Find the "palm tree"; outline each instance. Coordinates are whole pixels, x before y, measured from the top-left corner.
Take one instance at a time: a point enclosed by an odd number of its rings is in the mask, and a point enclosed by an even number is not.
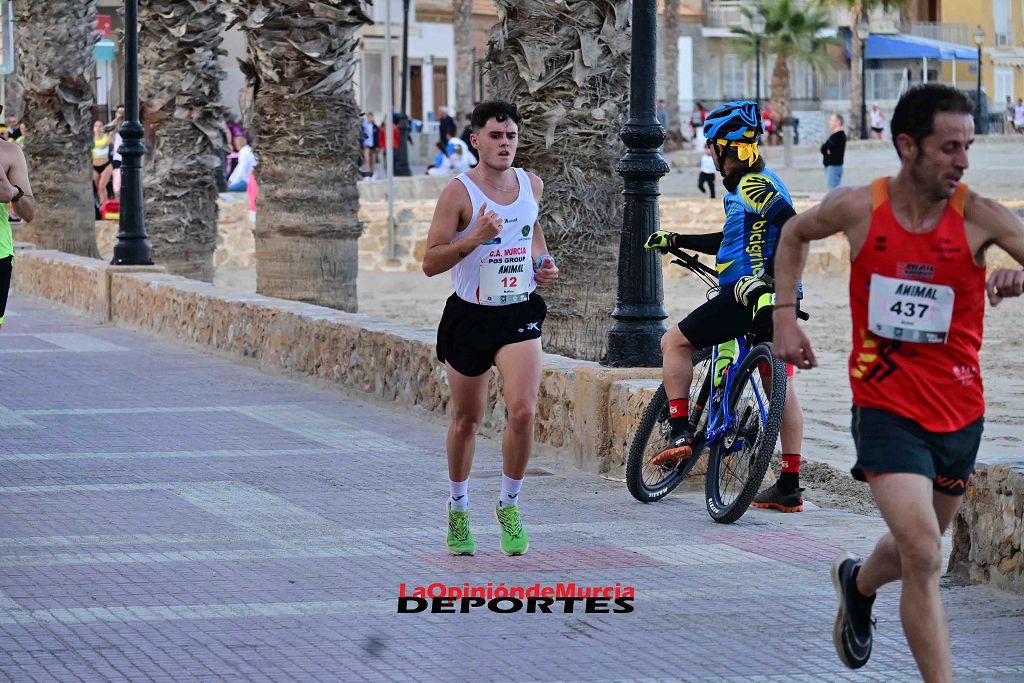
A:
[[[678,46],[679,34],[680,0],[664,0],[663,15],[663,47],[666,106],[668,121],[668,127],[666,141],[666,149],[671,150],[681,147],[684,139],[682,134],[679,104],[678,69],[679,50]]]
[[[141,0],[139,4],[140,44],[140,92],[144,121],[153,152],[148,158],[145,180],[146,218],[154,261],[167,267],[172,273],[208,281],[213,280],[213,257],[217,233],[217,173],[221,164],[223,109],[221,103],[220,82],[224,74],[218,60],[225,21],[223,5],[217,0],[183,3],[178,0]]]
[[[23,92],[22,110],[27,129],[25,149],[38,206],[36,219],[30,224],[18,226],[18,237],[39,246],[87,256],[98,256],[95,235],[95,208],[91,185],[90,151],[92,146],[91,108],[94,100],[89,78],[96,72],[93,52],[96,0],[57,3],[47,0],[21,0],[12,6],[16,23],[19,79]]]
[[[831,26],[830,13],[827,8],[814,0],[805,5],[794,0],[760,0],[751,7],[742,7],[741,11],[749,21],[756,11],[766,20],[761,43],[764,51],[775,56],[776,60],[771,78],[770,97],[772,107],[781,121],[788,121],[790,114],[790,61],[800,61],[817,68],[832,66],[834,61],[827,51],[827,46],[838,44],[837,39],[820,35]],[[749,29],[733,28],[732,32],[740,37],[741,51],[753,59],[756,47],[754,35]]]
[[[473,0],[453,0],[453,27],[455,43],[456,98],[457,122],[461,122],[462,118],[471,112],[473,107],[473,72],[474,48]]]
[[[248,60],[239,62],[253,92],[253,131],[260,195],[255,231],[258,293],[356,311],[357,241],[363,230],[358,215],[360,113],[352,89],[360,27],[371,23],[366,0],[237,0],[238,20],[248,42]]]
[[[540,218],[551,252],[559,260],[560,284],[543,292],[550,305],[544,340],[549,351],[592,360],[603,357],[615,302],[618,245],[622,218],[622,184],[614,169],[623,149],[617,137],[626,117],[629,86],[630,4],[608,0],[497,0],[498,21],[489,38],[488,67],[494,95],[517,104],[524,120],[520,134],[519,163],[540,176],[545,184]]]
[[[862,84],[862,67],[861,63],[864,50],[857,28],[862,21],[867,21],[871,11],[877,8],[888,9],[906,7],[907,0],[830,0],[834,4],[838,4],[849,8],[849,26],[851,37],[851,80],[851,113],[849,130],[858,135],[862,127],[861,114],[863,109]]]

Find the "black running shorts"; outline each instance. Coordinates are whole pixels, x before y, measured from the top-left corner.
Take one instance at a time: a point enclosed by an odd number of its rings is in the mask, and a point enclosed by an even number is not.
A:
[[[678,323],[679,330],[693,346],[699,349],[722,343],[745,335],[752,328],[752,314],[750,308],[744,306],[735,300],[732,285],[728,285],[725,292],[719,294],[700,306]]]
[[[13,259],[13,255],[0,260],[0,325],[2,325],[7,302],[12,274]]]
[[[932,480],[934,490],[953,496],[963,495],[973,473],[983,431],[984,416],[955,432],[932,432],[925,429],[915,421],[881,409],[853,406],[852,431],[857,453],[857,460],[850,472],[856,480],[867,481],[867,474],[902,473],[920,474]]]
[[[481,375],[490,369],[499,350],[507,345],[539,338],[546,313],[546,305],[541,296],[534,291],[526,302],[502,306],[486,306],[469,303],[454,294],[447,301],[438,329],[436,353],[439,361],[446,362],[462,375],[473,377]]]

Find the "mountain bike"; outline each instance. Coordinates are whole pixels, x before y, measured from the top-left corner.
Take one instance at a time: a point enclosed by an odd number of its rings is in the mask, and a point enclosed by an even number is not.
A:
[[[741,517],[758,491],[769,466],[779,434],[785,402],[787,381],[785,364],[773,357],[771,343],[752,332],[738,339],[698,351],[693,356],[694,376],[689,398],[689,419],[694,436],[692,456],[673,465],[652,465],[651,459],[669,445],[670,430],[668,401],[663,384],[659,387],[645,411],[631,443],[626,465],[626,482],[632,496],[645,504],[658,501],[676,488],[706,451],[705,499],[709,515],[718,523],[732,523]],[[696,255],[675,249],[668,249],[675,258],[671,263],[688,269],[709,286],[709,298],[719,291],[718,272],[700,262]],[[808,318],[804,312],[797,312],[802,319]]]

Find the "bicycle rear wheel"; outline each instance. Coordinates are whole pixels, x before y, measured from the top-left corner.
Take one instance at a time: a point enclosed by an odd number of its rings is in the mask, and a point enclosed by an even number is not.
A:
[[[734,424],[710,448],[705,488],[707,508],[715,522],[732,523],[741,517],[758,491],[769,465],[779,435],[786,394],[786,365],[773,357],[770,344],[765,343],[756,345],[739,366],[730,372],[735,372],[728,401]]]
[[[668,401],[663,385],[659,387],[646,409],[632,440],[626,462],[626,480],[629,491],[639,502],[650,503],[659,500],[676,488],[684,479],[705,449],[703,428],[706,418],[705,403],[710,390],[710,349],[703,349],[696,352],[693,357],[694,374],[690,394],[690,423],[695,435],[692,456],[672,467],[651,465],[651,459],[668,446],[670,431]]]

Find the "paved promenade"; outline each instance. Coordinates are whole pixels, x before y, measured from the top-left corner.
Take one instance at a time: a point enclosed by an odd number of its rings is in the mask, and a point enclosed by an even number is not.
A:
[[[878,597],[875,654],[866,668],[850,673],[836,659],[830,638],[836,604],[827,569],[842,547],[864,553],[881,528],[879,519],[817,508],[794,516],[753,510],[732,527],[711,523],[698,492],[679,494],[650,507],[632,501],[623,484],[580,472],[553,458],[536,457],[523,490],[524,519],[531,534],[531,551],[518,559],[501,556],[492,510],[501,479],[498,443],[482,439],[470,490],[478,556],[454,559],[445,552],[443,535],[445,486],[444,426],[436,423],[137,334],[99,325],[14,297],[0,342],[0,681],[158,680],[303,681],[413,680],[424,681],[678,680],[717,681],[916,680],[916,669],[900,630],[895,588]],[[499,614],[475,608],[469,614],[397,614],[398,585],[503,583],[507,585],[633,585],[637,595],[631,614]],[[1024,599],[943,579],[959,681],[1024,681]]]

